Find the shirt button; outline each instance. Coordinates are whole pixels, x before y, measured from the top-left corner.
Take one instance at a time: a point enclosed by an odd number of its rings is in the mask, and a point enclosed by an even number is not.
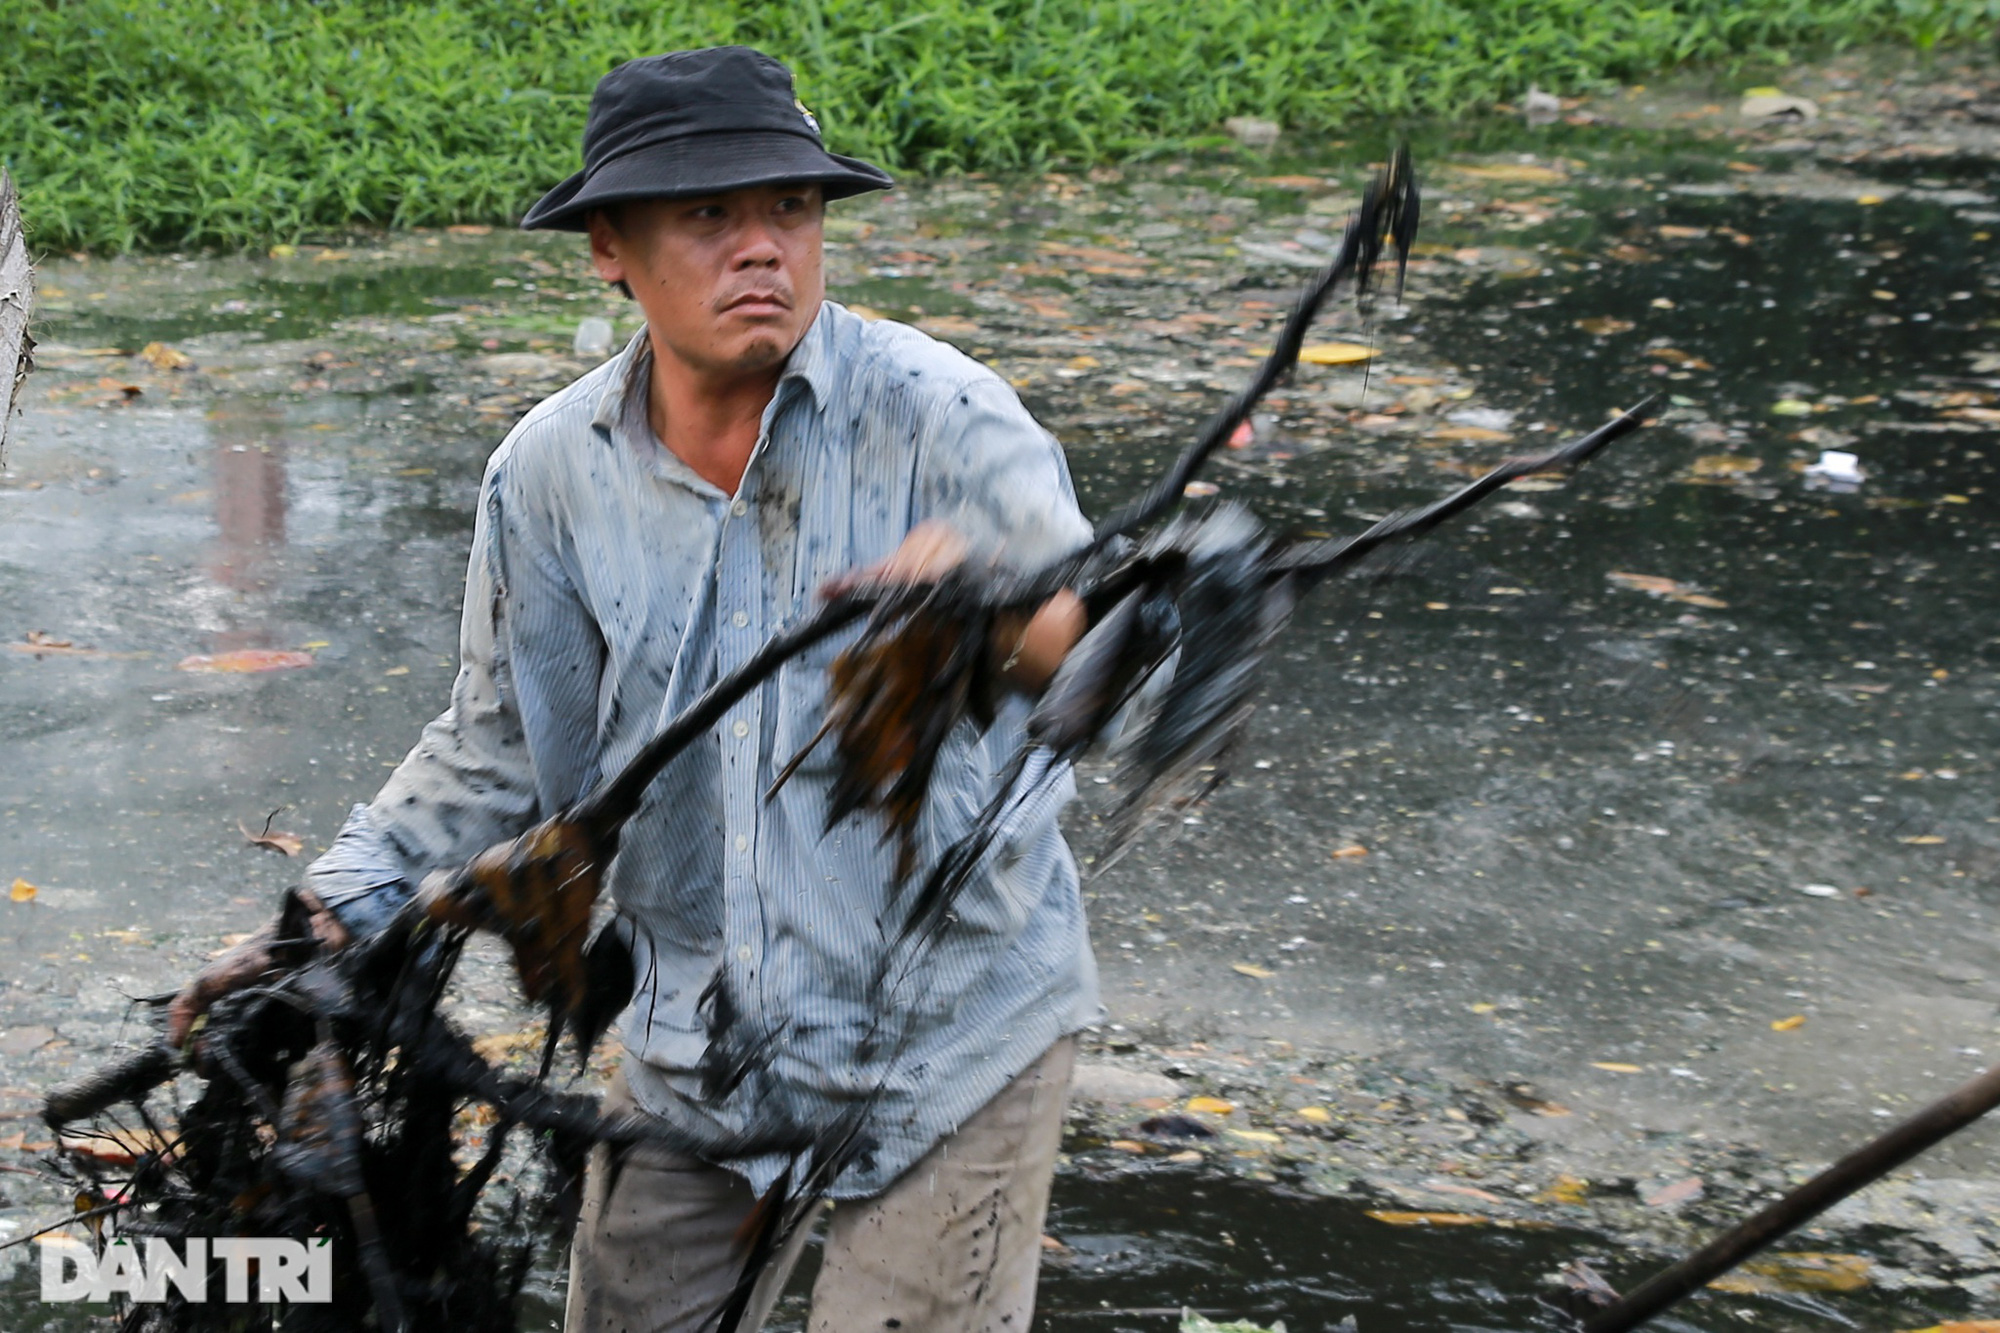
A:
[[[734,840],[736,849],[740,852],[747,850],[749,843],[748,835],[738,834]]]
[[[739,610],[733,614],[731,618],[734,626],[740,628],[747,626],[748,620],[748,616],[746,612]]]
[[[747,736],[749,729],[747,721],[739,720],[733,724],[732,729],[733,734],[738,738],[743,738]]]
[[[731,514],[738,517],[741,517],[747,514],[748,505],[746,501],[739,498],[732,503],[730,507]]]
[[[747,962],[751,959],[753,951],[749,945],[745,944],[738,947],[737,952],[738,960]]]

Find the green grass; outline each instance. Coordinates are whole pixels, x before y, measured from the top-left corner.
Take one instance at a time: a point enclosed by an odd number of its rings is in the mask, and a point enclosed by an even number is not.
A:
[[[909,172],[1029,170],[1056,162],[1110,161],[1191,141],[1234,115],[1266,116],[1303,130],[1330,129],[1355,116],[1447,115],[1519,95],[1530,81],[1569,92],[1696,62],[1772,61],[1869,41],[1928,45],[1991,39],[2000,20],[2000,0],[652,0],[449,0],[427,5],[351,0],[5,0],[0,5],[0,157],[21,182],[30,233],[40,247],[115,251],[150,246],[244,246],[342,226],[507,222],[575,166],[590,87],[617,60],[679,47],[744,41],[788,60],[834,145]]]

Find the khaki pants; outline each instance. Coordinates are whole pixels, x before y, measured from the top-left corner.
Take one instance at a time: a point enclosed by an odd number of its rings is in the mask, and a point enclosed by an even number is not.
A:
[[[1074,1059],[1074,1039],[1062,1039],[877,1198],[840,1202],[833,1210],[812,1301],[810,1333],[855,1333],[899,1329],[909,1333],[1027,1333],[1036,1290],[1042,1230]],[[748,1185],[732,1173],[696,1160],[650,1149],[630,1153],[607,1200],[606,1150],[601,1146],[592,1158],[571,1264],[565,1333],[705,1333],[713,1327],[743,1268],[736,1233],[755,1201]],[[759,1282],[744,1333],[760,1328],[803,1248],[809,1227],[802,1227]],[[606,1109],[625,1109],[632,1104],[622,1076],[616,1082]]]

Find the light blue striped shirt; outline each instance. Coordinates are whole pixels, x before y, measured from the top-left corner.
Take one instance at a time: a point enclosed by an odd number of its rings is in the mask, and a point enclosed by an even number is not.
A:
[[[376,925],[428,870],[456,865],[561,809],[631,758],[659,726],[787,621],[811,611],[823,580],[886,557],[920,519],[941,519],[963,535],[977,558],[1036,568],[1088,539],[1059,446],[992,371],[906,325],[866,321],[829,301],[789,358],[735,497],[704,481],[656,440],[646,414],[651,351],[643,331],[620,354],[530,411],[490,459],[480,495],[462,619],[461,663],[449,703],[369,805],[355,807],[332,846],[307,871],[307,883],[350,924]],[[1035,757],[1022,783],[1037,794],[1017,809],[935,943],[894,960],[885,1013],[872,1007],[873,983],[908,909],[892,882],[894,849],[867,813],[824,828],[834,747],[822,743],[772,802],[763,798],[776,770],[814,735],[826,714],[827,666],[851,632],[797,658],[666,769],[625,831],[607,883],[638,963],[640,986],[620,1025],[638,1101],[762,1190],[784,1165],[772,1151],[730,1156],[746,1140],[826,1123],[863,1101],[874,1148],[836,1183],[836,1198],[877,1194],[1058,1039],[1101,1014],[1074,862],[1055,822],[1074,785]],[[1026,704],[1013,700],[983,736],[964,723],[948,739],[918,833],[923,870],[970,825],[1022,744]],[[699,1067],[715,1036],[737,1049],[769,1044],[745,1081],[724,1097],[705,1098]]]

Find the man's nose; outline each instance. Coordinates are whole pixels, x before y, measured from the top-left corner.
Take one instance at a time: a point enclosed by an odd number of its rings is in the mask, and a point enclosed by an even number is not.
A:
[[[782,261],[783,253],[774,229],[769,222],[761,218],[753,218],[746,222],[739,236],[739,244],[732,261],[732,267],[739,269],[759,267],[775,267]]]

